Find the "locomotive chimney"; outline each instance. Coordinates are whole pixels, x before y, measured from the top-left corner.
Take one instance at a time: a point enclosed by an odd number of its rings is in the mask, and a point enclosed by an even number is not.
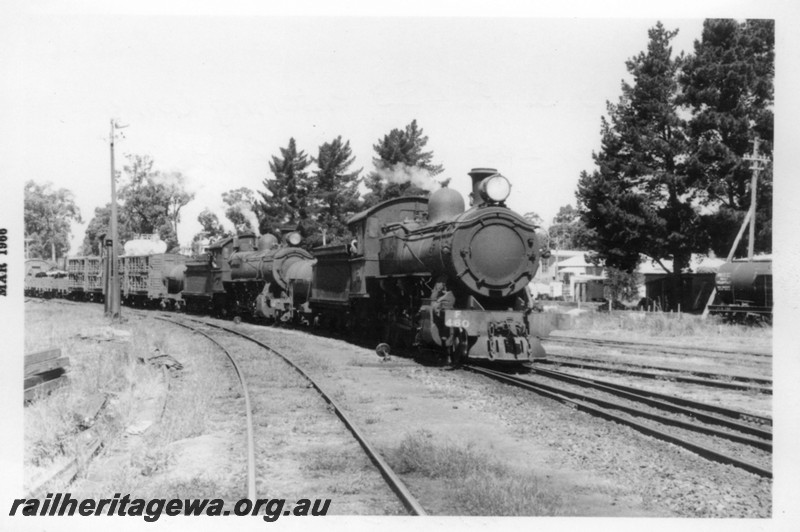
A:
[[[499,172],[495,169],[491,168],[473,168],[468,174],[472,179],[472,191],[471,195],[472,201],[472,206],[476,207],[483,204],[484,202],[479,191],[479,186],[482,180]]]

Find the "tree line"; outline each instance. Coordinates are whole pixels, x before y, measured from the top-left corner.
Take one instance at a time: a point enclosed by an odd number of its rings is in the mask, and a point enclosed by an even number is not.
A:
[[[746,20],[712,19],[704,21],[701,39],[694,43],[694,54],[673,56],[671,43],[679,30],[668,30],[660,22],[648,31],[648,48],[625,62],[632,81],[623,81],[618,103],[607,103],[607,117],[601,119],[601,150],[593,154],[596,169],[581,173],[576,194],[582,222],[586,225],[586,244],[606,266],[633,273],[643,256],[660,263],[671,261],[672,308],[681,300],[681,273],[689,270],[691,254],[713,252],[720,256],[727,256],[751,202],[751,163],[747,158],[756,146],[767,162],[757,187],[757,230],[754,243],[755,251],[771,252],[772,204],[772,165],[774,86],[774,20]],[[741,257],[748,244],[744,238],[737,251]]]
[[[429,140],[415,119],[404,127],[393,129],[374,143],[374,170],[362,176],[363,168],[353,170],[354,156],[349,142],[339,136],[319,146],[316,156],[310,156],[298,148],[294,137],[269,160],[270,174],[263,181],[263,190],[257,191],[242,187],[222,193],[226,217],[234,229],[226,230],[216,214],[207,206],[197,217],[203,230],[193,238],[193,243],[206,239],[214,239],[245,231],[271,232],[279,236],[282,231],[297,230],[305,237],[304,246],[313,247],[323,243],[340,243],[348,239],[346,222],[349,217],[384,200],[405,195],[426,195],[433,187],[433,177],[442,172],[442,165],[432,164],[433,152],[424,150]],[[182,210],[194,197],[183,173],[158,171],[151,155],[128,155],[126,163],[116,177],[119,191],[118,228],[120,244],[139,234],[158,234],[170,250],[178,249],[177,229]],[[51,183],[41,185],[29,180],[25,189],[25,225],[29,257],[55,258],[65,256],[69,250],[70,222],[83,222],[71,191],[64,189],[54,190]],[[110,202],[95,210],[86,230],[80,255],[98,255],[102,243],[100,237],[109,231],[111,207]]]
[[[299,231],[304,238],[303,246],[310,248],[323,244],[342,244],[350,238],[345,222],[349,217],[382,201],[396,197],[414,195],[426,195],[433,187],[433,177],[442,172],[443,166],[432,164],[433,152],[424,150],[429,140],[415,119],[404,127],[393,129],[372,145],[376,155],[373,159],[374,170],[362,176],[363,168],[352,169],[355,160],[349,141],[345,141],[339,136],[319,146],[315,157],[298,148],[295,138],[290,138],[286,147],[279,148],[279,154],[272,156],[269,163],[270,175],[263,182],[263,190],[256,191],[243,187],[223,193],[222,200],[226,206],[225,215],[233,226],[233,231],[226,231],[219,218],[207,207],[197,218],[204,230],[194,237],[196,241],[204,237],[212,239],[243,231],[256,231],[262,234],[270,232],[279,236],[282,231]],[[361,184],[366,192],[362,195]]]

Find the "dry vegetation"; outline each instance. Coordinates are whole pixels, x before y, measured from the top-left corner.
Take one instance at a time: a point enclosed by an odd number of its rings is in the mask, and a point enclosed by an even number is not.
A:
[[[764,324],[746,325],[729,323],[716,316],[703,317],[699,315],[680,313],[621,311],[610,312],[587,312],[576,315],[569,333],[576,332],[607,335],[632,341],[654,339],[668,339],[672,343],[695,343],[699,346],[709,346],[724,347],[731,342],[738,346],[742,341],[748,344],[768,347],[772,338],[772,326]]]
[[[229,392],[224,367],[213,347],[183,332],[168,324],[140,318],[129,312],[121,323],[113,323],[103,316],[103,306],[89,304],[71,305],[60,301],[26,303],[26,353],[59,346],[70,359],[69,383],[48,396],[39,398],[24,409],[24,426],[26,481],[28,488],[61,465],[81,455],[85,447],[86,428],[77,415],[88,398],[100,396],[106,399],[105,406],[90,428],[104,443],[92,466],[83,462],[72,494],[105,496],[115,492],[136,493],[142,496],[191,495],[214,494],[222,496],[231,491],[229,484],[244,484],[229,478],[214,479],[196,475],[192,477],[169,475],[180,448],[175,442],[184,442],[219,429],[220,422],[236,424],[236,420],[209,416],[209,404]],[[168,370],[153,357],[166,354],[185,365],[183,370]],[[210,371],[192,371],[205,364]]]
[[[426,430],[422,430],[405,437],[394,451],[391,458],[398,473],[406,475],[420,475],[429,479],[439,480],[445,483],[449,506],[456,515],[497,516],[543,516],[564,515],[566,511],[561,496],[551,488],[547,489],[535,475],[512,469],[471,445],[459,445],[452,442],[436,442],[432,433]]]

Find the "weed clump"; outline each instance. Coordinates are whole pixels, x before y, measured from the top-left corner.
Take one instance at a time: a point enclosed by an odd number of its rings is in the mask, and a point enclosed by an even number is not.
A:
[[[454,514],[462,515],[507,516],[549,516],[562,514],[563,504],[561,496],[548,488],[532,474],[512,470],[469,444],[465,446],[449,443],[437,443],[430,432],[423,430],[410,435],[403,439],[392,455],[395,469],[402,474],[414,474],[442,481],[447,487],[447,495]]]

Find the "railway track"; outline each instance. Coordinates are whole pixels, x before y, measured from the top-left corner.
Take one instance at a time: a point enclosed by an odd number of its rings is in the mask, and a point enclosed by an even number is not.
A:
[[[548,359],[539,363],[561,366],[624,374],[643,378],[656,379],[662,379],[705,386],[735,390],[750,391],[767,394],[772,394],[772,380],[764,378],[741,375],[697,371],[685,368],[681,369],[654,365],[628,363],[624,362],[579,356],[557,355],[551,355]],[[650,369],[663,373],[641,370]]]
[[[244,387],[247,377],[239,368],[235,359],[213,336],[202,330],[201,326],[215,329],[220,334],[233,335],[274,355],[284,362],[313,387],[330,407],[355,439],[377,469],[386,483],[410,515],[427,515],[425,509],[367,439],[363,432],[357,427],[326,390],[285,354],[271,346],[238,330],[200,319],[183,316],[181,320],[165,314],[157,318],[192,330],[208,338],[224,350],[233,363]],[[255,455],[254,440],[251,427],[248,427],[248,464]],[[248,471],[248,494],[253,488],[253,494],[248,496],[254,501],[257,497],[255,491],[256,473],[254,469],[251,477]],[[248,423],[252,424],[251,415],[248,411]],[[250,409],[248,399],[246,408]]]
[[[771,363],[772,353],[761,351],[752,351],[723,349],[703,347],[686,347],[675,345],[662,345],[651,343],[629,342],[625,341],[565,336],[548,336],[544,342],[568,345],[583,345],[600,346],[627,350],[648,351],[685,356],[697,356],[729,360],[734,357],[744,357],[766,363]]]
[[[242,394],[245,402],[246,416],[247,450],[247,488],[248,498],[253,501],[257,499],[256,492],[255,444],[252,408],[249,390],[243,373],[236,359],[225,346],[212,336],[198,328],[190,325],[172,317],[156,316],[157,319],[183,327],[195,333],[202,335],[218,347],[225,355],[231,363],[242,389]]]
[[[466,369],[510,385],[523,388],[599,417],[628,426],[640,432],[677,445],[708,459],[733,466],[764,477],[772,478],[771,470],[760,463],[742,458],[727,450],[721,451],[687,436],[692,433],[707,436],[717,442],[725,440],[738,449],[750,448],[737,454],[755,454],[765,461],[772,449],[772,433],[763,426],[772,423],[769,419],[660,394],[655,394],[628,387],[616,386],[559,372],[539,369],[535,370],[536,375],[579,387],[592,388],[595,393],[589,394],[559,385],[554,385],[531,378],[524,378],[481,367],[469,365]],[[623,402],[608,400],[608,395],[623,399]],[[667,411],[675,416],[669,417],[655,411]],[[645,423],[640,420],[645,419],[656,423]]]

